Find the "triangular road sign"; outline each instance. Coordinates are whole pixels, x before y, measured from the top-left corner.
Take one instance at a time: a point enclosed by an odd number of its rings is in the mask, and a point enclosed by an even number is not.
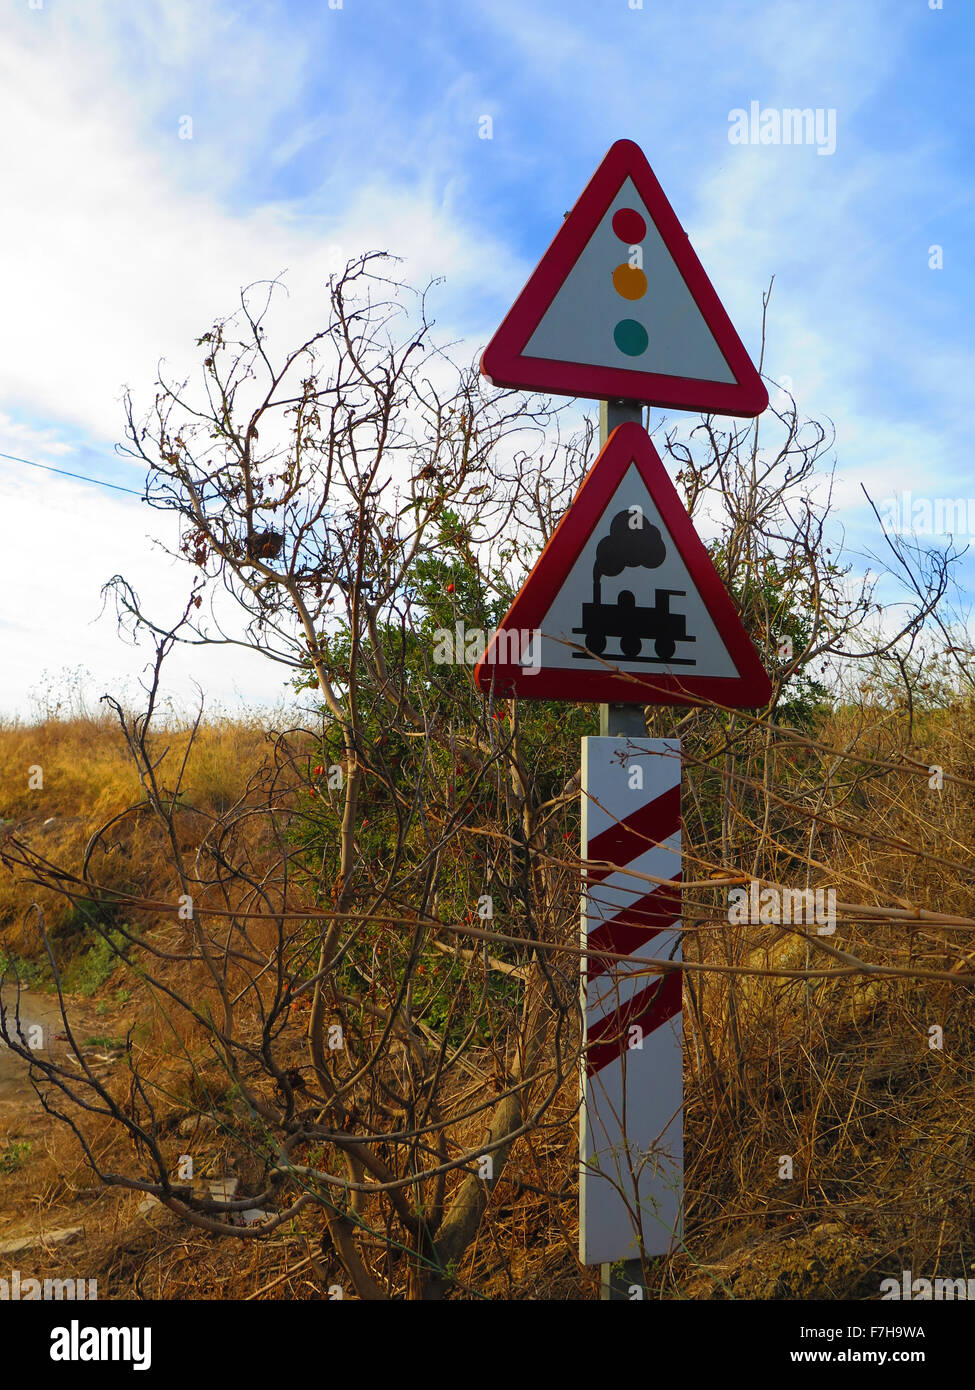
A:
[[[646,431],[637,423],[625,423],[613,431],[475,670],[478,687],[502,697],[677,705],[713,701],[728,707],[761,707],[772,696],[770,679]]]
[[[496,385],[584,397],[632,400],[689,410],[746,417],[758,416],[768,405],[768,394],[644,154],[634,142],[621,139],[611,147],[483,355],[480,370]]]

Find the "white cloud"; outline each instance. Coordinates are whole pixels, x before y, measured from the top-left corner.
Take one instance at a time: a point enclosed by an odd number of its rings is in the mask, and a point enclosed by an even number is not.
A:
[[[234,311],[242,285],[286,271],[289,294],[276,300],[272,341],[287,348],[324,325],[327,275],[364,248],[385,247],[407,259],[399,271],[419,287],[435,275],[447,275],[454,295],[484,287],[511,259],[501,244],[466,231],[431,181],[390,186],[377,168],[343,205],[322,206],[311,189],[306,203],[238,204],[250,163],[289,112],[307,55],[258,9],[246,21],[222,8],[172,0],[128,8],[67,0],[55,9],[21,12],[0,38],[0,126],[6,131],[4,216],[0,221],[0,260],[6,266],[0,372],[5,388],[0,451],[128,483],[109,451],[122,434],[121,386],[131,383],[137,405],[151,405],[157,361],[165,357],[178,377],[197,356],[191,342],[220,314]],[[186,572],[149,548],[146,532],[158,533],[163,520],[124,498],[0,460],[7,572],[17,577],[0,598],[4,654],[0,708],[20,706],[41,671],[85,665],[103,682],[140,670],[148,654],[120,647],[109,618],[95,624],[101,584],[114,572],[126,574],[156,612],[186,590]],[[185,695],[192,675],[209,693],[229,700],[237,687],[251,699],[276,699],[281,670],[223,648],[208,654],[197,649],[173,659],[170,672]],[[315,121],[280,142],[282,160],[315,135]],[[183,114],[194,114],[194,140],[178,141],[176,123]],[[105,465],[90,462],[103,441]]]
[[[325,280],[338,261],[369,247],[385,247],[407,258],[405,273],[417,283],[446,274],[455,293],[468,282],[487,283],[510,259],[501,246],[468,230],[441,204],[437,188],[385,184],[380,170],[329,216],[309,216],[287,202],[237,209],[214,193],[244,177],[252,151],[227,139],[254,104],[244,93],[260,73],[259,91],[281,84],[280,110],[288,107],[288,80],[294,70],[273,38],[231,21],[211,7],[171,3],[128,12],[140,24],[127,83],[125,26],[113,28],[102,7],[73,11],[68,33],[54,21],[34,34],[23,16],[17,32],[0,37],[0,125],[17,134],[6,150],[4,181],[10,193],[0,225],[0,259],[17,273],[6,278],[0,366],[8,403],[31,415],[57,418],[100,438],[119,437],[119,390],[124,382],[149,390],[159,357],[185,364],[189,345],[217,314],[233,310],[241,285],[287,270],[291,298],[276,318],[290,341],[322,324]],[[239,103],[222,115],[219,138],[199,119],[193,141],[178,141],[177,66],[205,63],[207,85],[226,86],[238,54],[248,55],[242,69],[232,72]],[[169,129],[161,132],[154,116],[168,106]],[[273,123],[269,105],[261,128]],[[146,53],[159,57],[146,71]]]
[[[0,714],[25,712],[43,674],[84,667],[92,674],[87,693],[92,703],[105,692],[133,691],[153,652],[148,645],[133,646],[118,639],[111,602],[105,612],[99,590],[117,569],[127,576],[153,616],[177,618],[190,588],[190,567],[167,558],[149,539],[150,532],[164,540],[174,534],[172,519],[149,513],[136,499],[126,500],[65,479],[49,480],[41,474],[23,478],[0,474],[0,512],[4,520],[4,567],[7,578],[0,590]],[[224,648],[181,648],[167,661],[164,686],[181,707],[194,704],[194,682],[209,698],[229,705],[275,703],[282,695],[284,669],[257,656]]]
[[[33,458],[38,454],[51,459],[63,458],[73,452],[73,446],[58,437],[55,427],[37,428],[24,421],[19,421],[0,410],[0,450],[7,453],[26,455]]]

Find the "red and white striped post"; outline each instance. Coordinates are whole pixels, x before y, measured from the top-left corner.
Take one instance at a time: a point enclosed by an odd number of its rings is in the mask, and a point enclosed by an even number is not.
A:
[[[580,1240],[584,1264],[639,1261],[641,1245],[646,1256],[667,1253],[680,1233],[682,1186],[682,972],[655,974],[628,960],[607,959],[607,955],[679,960],[681,920],[680,741],[613,736],[582,739],[582,855],[591,865],[585,870],[583,908],[585,1058],[580,1129]],[[628,1283],[643,1283],[633,1268]]]

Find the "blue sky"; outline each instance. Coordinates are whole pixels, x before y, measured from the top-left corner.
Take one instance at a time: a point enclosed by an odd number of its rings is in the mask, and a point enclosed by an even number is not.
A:
[[[193,336],[234,305],[239,285],[287,270],[292,293],[283,327],[313,326],[327,272],[363,248],[398,252],[413,283],[444,275],[432,304],[442,331],[472,357],[487,341],[611,142],[626,136],[642,146],[752,356],[757,356],[763,289],[775,275],[765,370],[790,382],[803,413],[835,420],[838,513],[854,541],[869,537],[860,482],[878,498],[897,489],[953,497],[972,493],[968,417],[973,371],[973,13],[964,0],[819,0],[683,0],[678,4],[621,0],[361,0],[239,4],[147,0],[126,8],[97,0],[14,0],[0,33],[0,115],[5,133],[5,212],[0,231],[5,280],[0,356],[0,450],[139,488],[132,466],[112,453],[121,432],[120,386],[149,398],[157,358],[188,364]],[[145,537],[162,526],[133,499],[0,460],[0,499],[17,579],[0,600],[0,710],[22,709],[40,670],[87,664],[100,688],[139,671],[145,656],[119,649],[110,620],[98,618],[100,583],[120,569],[162,601],[183,582]],[[729,113],[756,100],[764,108],[835,109],[836,150],[729,143]],[[225,656],[180,667],[224,702],[275,697],[280,673]],[[931,245],[943,247],[943,270],[928,268]],[[183,117],[192,117],[192,139],[178,138]],[[478,138],[488,115],[493,138]]]

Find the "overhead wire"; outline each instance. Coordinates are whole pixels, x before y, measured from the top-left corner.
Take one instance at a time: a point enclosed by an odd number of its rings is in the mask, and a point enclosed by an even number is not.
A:
[[[121,491],[141,498],[145,495],[142,492],[103,480],[64,470],[20,457],[0,452],[0,458],[5,459],[78,480],[84,481],[95,485]]]

